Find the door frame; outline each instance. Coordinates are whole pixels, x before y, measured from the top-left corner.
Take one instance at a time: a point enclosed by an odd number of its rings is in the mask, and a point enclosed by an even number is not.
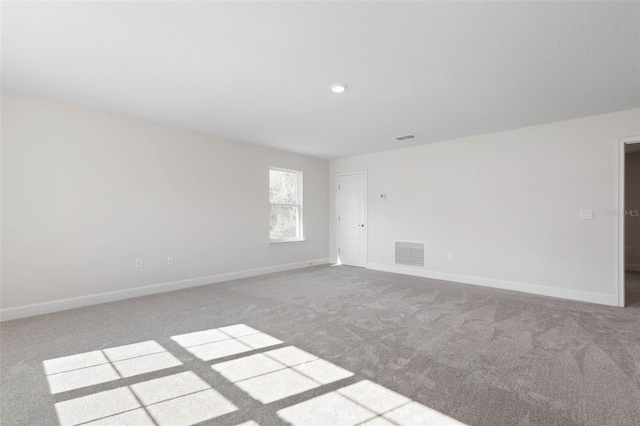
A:
[[[340,257],[340,225],[339,221],[340,211],[340,192],[339,194],[340,177],[344,176],[360,174],[364,174],[364,182],[365,204],[364,213],[365,217],[364,240],[365,238],[364,251],[365,263],[364,268],[368,268],[368,231],[369,227],[368,218],[368,170],[360,170],[356,171],[339,173],[336,176],[337,206],[337,211],[335,216],[337,233],[336,248],[336,259],[338,264],[342,264]]]
[[[618,306],[625,307],[625,146],[629,144],[635,144],[640,143],[640,135],[621,138],[618,139],[618,195],[617,226],[618,230],[617,237],[618,248],[617,253],[617,296]]]

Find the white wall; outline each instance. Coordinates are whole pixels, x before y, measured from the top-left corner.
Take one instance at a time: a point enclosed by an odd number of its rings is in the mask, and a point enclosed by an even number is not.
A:
[[[331,161],[330,256],[336,259],[336,174],[349,171],[368,170],[368,261],[371,268],[417,274],[607,304],[616,304],[616,258],[617,218],[605,216],[605,210],[616,210],[618,138],[640,133],[639,109],[620,112],[413,147]],[[425,241],[427,245],[427,270],[394,267],[393,240]],[[579,220],[579,209],[593,209],[594,220]],[[446,252],[453,250],[453,259],[447,259]],[[379,198],[380,193],[387,193],[385,201]]]
[[[129,118],[12,93],[2,93],[2,309],[188,279],[328,258],[328,161],[321,160],[226,140]],[[310,243],[275,247],[268,244],[268,170],[270,166],[304,171],[304,226],[306,239]],[[136,269],[134,260],[139,257],[144,258],[144,268]],[[166,266],[166,256],[174,256],[175,266]]]
[[[625,217],[625,246],[631,247],[631,252],[625,254],[625,259],[626,269],[640,271],[640,217],[635,215],[640,211],[640,153],[626,154],[625,177],[625,210],[631,210],[631,214]]]

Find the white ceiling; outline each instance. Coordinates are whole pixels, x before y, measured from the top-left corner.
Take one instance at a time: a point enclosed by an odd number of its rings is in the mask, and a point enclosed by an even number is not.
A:
[[[354,155],[626,109],[640,107],[640,2],[172,2],[2,2],[2,88],[123,114],[232,139],[325,158]],[[333,94],[328,86],[341,81],[350,88],[342,95]],[[397,143],[393,136],[415,133],[416,138]]]

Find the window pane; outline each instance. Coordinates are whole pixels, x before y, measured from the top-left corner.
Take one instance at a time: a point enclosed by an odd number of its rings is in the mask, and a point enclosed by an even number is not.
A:
[[[299,204],[298,195],[298,174],[290,172],[275,170],[270,170],[270,188],[269,195],[271,204]]]
[[[277,239],[292,239],[299,238],[298,231],[298,207],[275,206],[271,206],[270,223],[270,239],[274,240]]]

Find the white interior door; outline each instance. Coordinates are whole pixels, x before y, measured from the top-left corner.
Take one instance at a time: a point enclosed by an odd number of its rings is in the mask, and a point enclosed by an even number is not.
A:
[[[339,231],[338,244],[338,256],[342,264],[360,267],[365,267],[367,262],[367,177],[365,171],[351,174],[342,174],[338,176],[339,208],[338,227]]]

